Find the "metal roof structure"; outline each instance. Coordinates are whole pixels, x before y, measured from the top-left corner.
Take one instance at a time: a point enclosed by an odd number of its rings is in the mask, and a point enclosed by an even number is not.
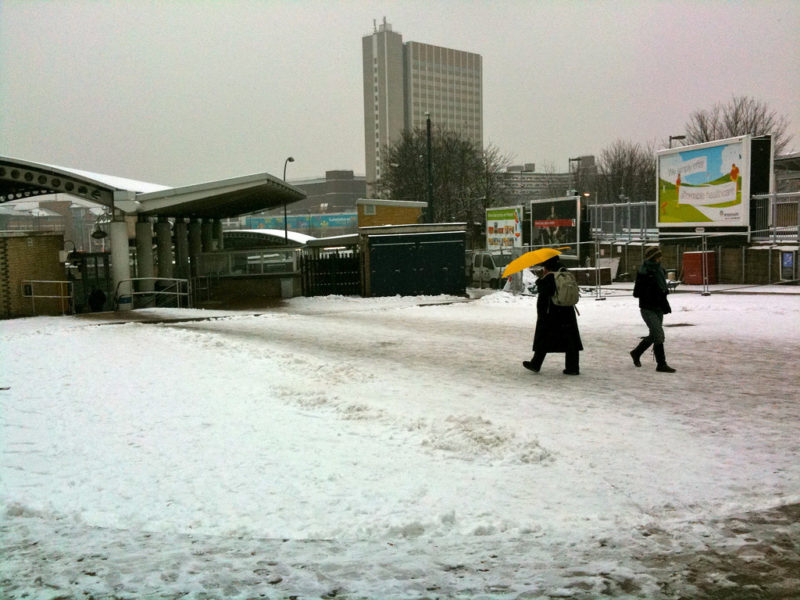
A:
[[[222,219],[290,204],[306,197],[305,192],[267,173],[258,174],[174,188],[165,186],[70,168],[0,156],[0,203],[58,193],[66,193],[111,209],[118,209],[126,213],[158,217]]]

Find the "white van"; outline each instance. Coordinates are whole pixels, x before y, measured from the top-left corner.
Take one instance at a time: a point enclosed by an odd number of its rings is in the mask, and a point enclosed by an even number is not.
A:
[[[471,272],[471,277],[468,283],[473,287],[499,289],[503,287],[505,280],[502,276],[502,272],[508,264],[514,258],[510,253],[502,254],[498,252],[482,251],[475,251],[469,264]]]

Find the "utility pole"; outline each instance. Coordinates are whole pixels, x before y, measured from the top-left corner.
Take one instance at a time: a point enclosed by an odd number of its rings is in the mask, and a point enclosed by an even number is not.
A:
[[[428,221],[432,223],[434,221],[433,198],[432,167],[431,133],[431,122],[430,113],[426,111],[426,132],[427,154],[427,201]]]

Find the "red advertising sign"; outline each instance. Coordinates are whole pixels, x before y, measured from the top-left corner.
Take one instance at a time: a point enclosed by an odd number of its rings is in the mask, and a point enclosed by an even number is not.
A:
[[[534,227],[575,227],[575,219],[550,219],[546,220],[534,220]]]

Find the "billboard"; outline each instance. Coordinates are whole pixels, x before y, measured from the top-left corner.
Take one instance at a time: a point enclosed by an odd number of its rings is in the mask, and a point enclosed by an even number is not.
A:
[[[751,136],[742,136],[724,140],[660,151],[657,154],[657,224],[658,228],[696,226],[727,227],[745,227],[749,222],[750,168],[750,148]]]
[[[523,206],[511,206],[486,209],[486,236],[487,250],[509,250],[514,247],[522,247],[522,228]]]
[[[569,246],[570,250],[565,250],[564,254],[578,254],[580,231],[580,196],[569,196],[539,200],[530,201],[531,219],[531,246]]]

